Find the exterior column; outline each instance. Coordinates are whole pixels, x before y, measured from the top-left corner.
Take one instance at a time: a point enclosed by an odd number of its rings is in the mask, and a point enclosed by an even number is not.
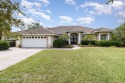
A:
[[[18,37],[18,40],[16,40],[16,47],[19,47],[21,45],[22,47],[22,37]]]
[[[110,40],[110,34],[108,34],[108,40]]]
[[[98,39],[100,42],[101,38],[101,34],[98,35]]]
[[[51,47],[51,36],[48,36],[48,47]]]
[[[70,39],[70,34],[72,33],[68,33],[69,41],[69,46],[71,44]]]
[[[81,42],[81,35],[82,34],[78,33],[78,44],[82,43]]]

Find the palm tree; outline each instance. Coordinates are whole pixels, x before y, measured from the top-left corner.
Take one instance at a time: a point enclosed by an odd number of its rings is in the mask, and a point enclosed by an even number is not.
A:
[[[112,3],[114,2],[114,0],[110,0],[105,4]]]

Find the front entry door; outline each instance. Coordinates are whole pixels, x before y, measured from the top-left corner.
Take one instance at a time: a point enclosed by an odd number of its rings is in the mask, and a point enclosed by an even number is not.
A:
[[[77,36],[71,36],[71,44],[77,44]]]

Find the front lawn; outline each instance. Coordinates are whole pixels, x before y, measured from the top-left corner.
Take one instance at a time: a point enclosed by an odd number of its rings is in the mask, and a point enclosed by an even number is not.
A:
[[[10,67],[5,70],[0,72],[0,83],[125,83],[125,48],[114,48],[108,47],[110,48],[96,47],[87,47],[77,50],[47,50],[40,52],[29,58],[15,65]]]

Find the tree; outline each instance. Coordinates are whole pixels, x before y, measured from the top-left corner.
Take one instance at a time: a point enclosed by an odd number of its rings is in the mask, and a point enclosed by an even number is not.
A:
[[[68,45],[68,40],[69,38],[67,34],[64,34],[59,36],[59,40],[62,40],[63,41],[63,45]]]
[[[115,33],[117,37],[117,39],[123,43],[125,46],[125,23],[122,24],[114,30],[116,30],[116,33]]]
[[[41,23],[34,23],[36,22],[33,23],[27,27],[29,28],[27,29],[31,29],[43,27],[43,26],[39,24]]]
[[[111,36],[111,40],[116,41],[118,41],[118,37],[117,37],[116,33],[112,33]]]
[[[65,40],[63,41],[68,41],[69,38],[67,34],[62,34],[64,35],[60,35],[59,38],[60,39]]]
[[[110,0],[105,4],[112,3],[114,2],[114,0]]]
[[[95,36],[93,35],[85,35],[87,36],[83,37],[83,41],[84,40],[90,41],[95,40]]]
[[[20,10],[19,4],[20,5],[18,2],[13,2],[13,3],[9,0],[0,0],[0,41],[3,35],[5,35],[9,34],[10,30],[11,32],[11,28],[12,26],[19,27],[20,25],[24,25],[24,23],[20,20],[22,19],[18,19],[18,15],[19,13],[23,15],[25,14]]]

